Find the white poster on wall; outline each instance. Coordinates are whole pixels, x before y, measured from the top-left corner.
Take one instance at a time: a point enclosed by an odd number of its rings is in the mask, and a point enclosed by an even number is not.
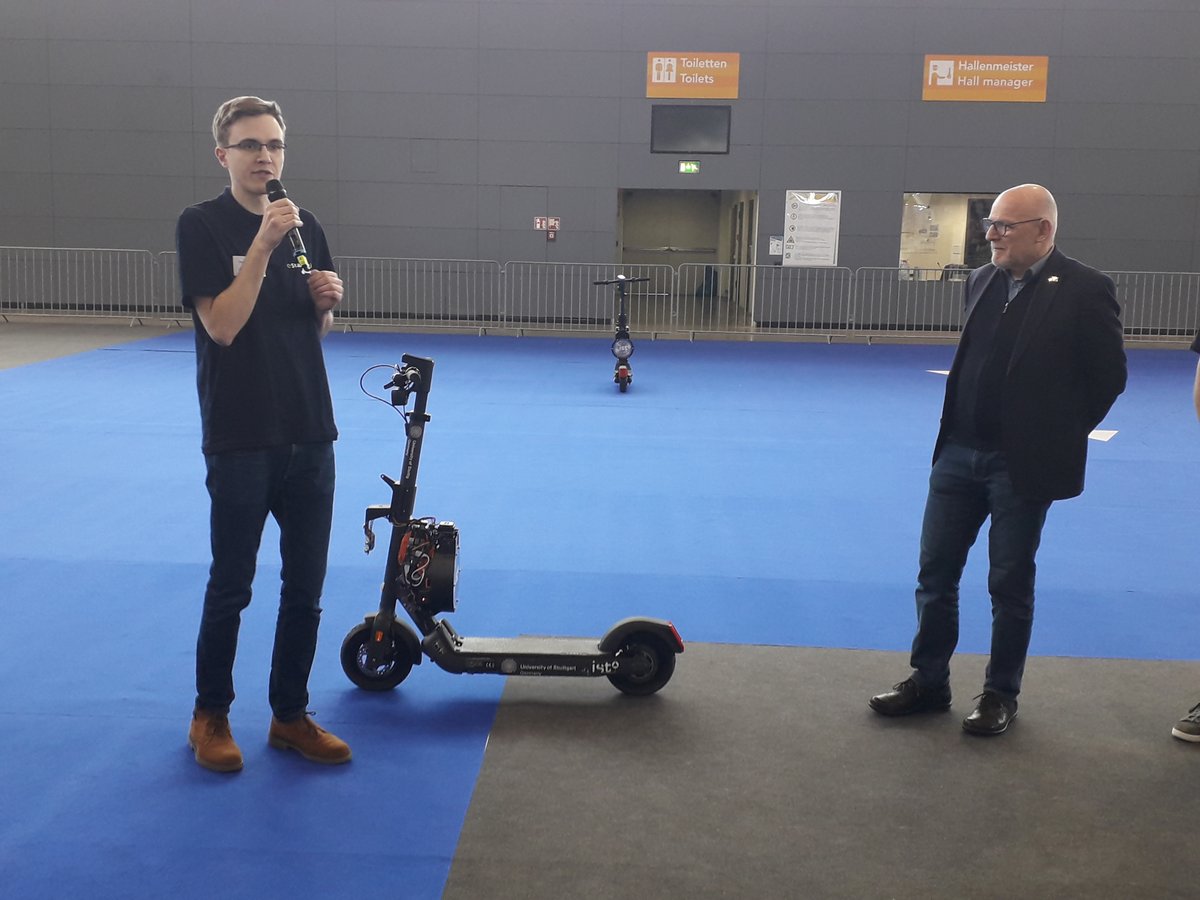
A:
[[[817,191],[787,190],[786,195],[783,253],[783,266],[836,266],[840,228],[840,191]]]

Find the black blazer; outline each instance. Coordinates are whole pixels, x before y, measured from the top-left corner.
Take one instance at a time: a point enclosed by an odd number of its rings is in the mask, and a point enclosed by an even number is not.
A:
[[[1033,286],[1034,293],[1014,346],[1002,387],[1001,442],[1015,491],[1032,499],[1047,501],[1075,497],[1083,491],[1088,434],[1100,423],[1125,386],[1127,374],[1120,315],[1113,281],[1106,275],[1069,257],[1054,249]],[[965,286],[966,329],[972,313],[993,279],[1003,275],[990,263],[970,273]],[[945,441],[959,375],[962,343],[949,373],[940,429],[932,458],[936,460]]]

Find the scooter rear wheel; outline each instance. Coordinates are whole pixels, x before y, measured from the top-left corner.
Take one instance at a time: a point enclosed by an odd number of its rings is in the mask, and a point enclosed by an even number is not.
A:
[[[643,696],[655,693],[668,683],[674,672],[676,660],[676,653],[659,636],[646,632],[639,632],[629,636],[616,655],[624,662],[630,662],[628,670],[606,676],[618,690],[628,695]]]
[[[375,667],[369,662],[368,647],[370,643],[372,626],[362,622],[347,634],[342,644],[340,656],[343,670],[352,683],[363,689],[373,691],[384,691],[393,689],[405,679],[411,671],[413,663],[406,645],[393,629],[390,651],[386,663]],[[396,622],[393,628],[404,628],[402,624]]]

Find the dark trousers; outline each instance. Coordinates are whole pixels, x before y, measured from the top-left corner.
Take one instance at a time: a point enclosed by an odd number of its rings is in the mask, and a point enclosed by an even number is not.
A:
[[[227,712],[234,698],[233,669],[242,612],[249,604],[262,532],[268,513],[276,519],[280,531],[281,589],[269,684],[269,702],[276,717],[285,722],[303,716],[308,707],[308,679],[315,652],[332,517],[335,471],[333,448],[331,443],[283,445],[259,450],[206,455],[207,486],[211,500],[210,518],[212,559],[197,642],[196,707]]]
[[[1032,629],[1034,609],[1035,558],[1050,502],[1030,501],[1014,493],[1003,453],[977,450],[950,443],[943,447],[932,469],[922,531],[916,604],[918,627],[912,648],[911,663],[917,683],[928,688],[948,683],[950,659],[959,639],[959,584],[968,554],[985,519],[992,517],[988,537],[989,563],[988,587],[992,603],[991,653],[983,688],[1014,700],[1019,693]]]

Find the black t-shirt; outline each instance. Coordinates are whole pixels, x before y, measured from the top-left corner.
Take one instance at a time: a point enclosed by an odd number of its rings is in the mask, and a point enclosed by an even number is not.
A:
[[[179,217],[176,234],[179,275],[184,305],[193,311],[197,360],[197,380],[202,426],[202,449],[205,454],[264,448],[285,444],[333,441],[337,438],[315,307],[286,239],[273,251],[255,308],[241,331],[227,348],[211,340],[194,310],[194,297],[215,297],[227,288],[261,225],[261,218],[242,207],[227,188],[221,196],[186,208]],[[301,209],[301,234],[314,269],[333,270],[332,260],[324,232],[312,213]]]

